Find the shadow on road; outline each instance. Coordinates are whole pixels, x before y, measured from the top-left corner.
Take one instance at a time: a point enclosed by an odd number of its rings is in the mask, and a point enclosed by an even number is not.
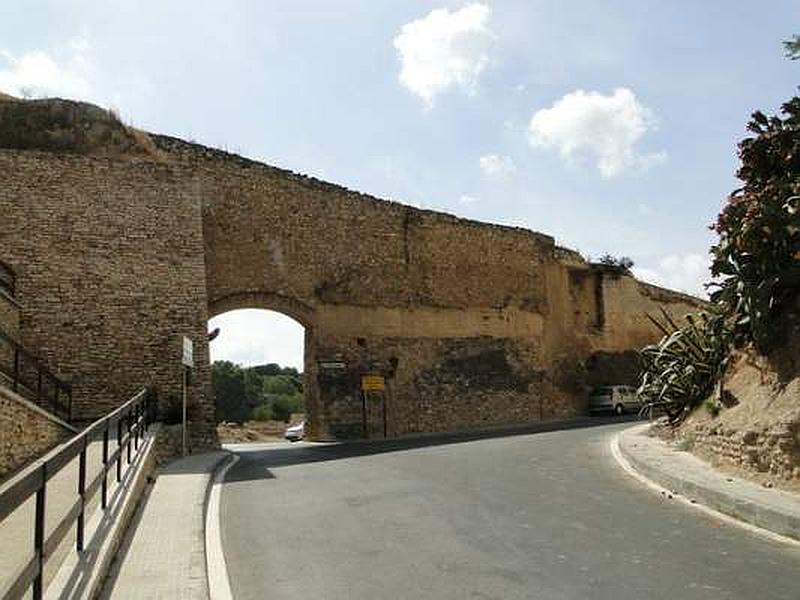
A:
[[[585,417],[564,421],[555,421],[481,431],[428,434],[402,438],[346,441],[336,443],[293,446],[287,445],[260,449],[255,445],[252,449],[242,445],[236,445],[232,450],[239,455],[241,460],[226,476],[225,482],[249,481],[255,479],[274,479],[275,475],[268,469],[317,462],[322,462],[436,446],[469,442],[479,440],[603,426],[638,421],[636,415],[628,415],[620,417]]]

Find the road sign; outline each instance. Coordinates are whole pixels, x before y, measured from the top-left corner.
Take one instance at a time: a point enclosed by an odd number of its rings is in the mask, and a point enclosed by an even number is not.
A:
[[[383,376],[379,375],[370,374],[368,375],[363,375],[361,379],[361,387],[363,391],[383,391],[385,388],[385,382]]]
[[[325,370],[343,370],[347,367],[344,361],[328,360],[330,361],[320,361],[319,364],[320,369]]]
[[[183,344],[182,361],[181,361],[184,366],[191,368],[193,367],[193,343],[191,339],[183,335],[182,342]]]

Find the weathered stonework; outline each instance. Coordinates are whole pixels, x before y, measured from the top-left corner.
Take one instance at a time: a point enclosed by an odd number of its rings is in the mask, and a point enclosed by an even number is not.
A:
[[[2,479],[72,436],[75,432],[37,410],[20,397],[5,389],[0,386],[0,436],[0,479]]]
[[[19,304],[8,294],[0,289],[0,329],[13,339],[19,339],[19,330],[20,308]],[[0,339],[0,371],[9,371],[13,370],[14,353],[11,345],[6,339]]]
[[[676,430],[664,429],[662,433],[683,442],[684,446],[700,456],[723,468],[727,468],[760,481],[800,491],[800,354],[796,351],[800,344],[800,296],[794,306],[779,317],[780,342],[766,355],[760,354],[750,347],[733,350],[721,385],[722,397],[720,401],[720,386],[708,400],[716,409],[713,414],[701,406]]]
[[[127,135],[113,129],[98,142],[79,136],[70,148],[69,124],[92,118],[79,112],[59,122],[57,145],[38,132],[34,148],[0,132],[0,212],[9,218],[0,235],[1,257],[17,271],[23,343],[40,350],[74,388],[75,405],[86,418],[97,416],[131,396],[140,385],[156,384],[163,409],[179,398],[179,334],[194,338],[197,367],[190,392],[196,443],[208,440],[213,411],[208,372],[207,318],[235,308],[268,308],[288,314],[306,327],[305,363],[308,429],[313,437],[346,437],[363,434],[363,405],[358,385],[362,374],[377,371],[387,378],[385,398],[388,432],[393,435],[570,417],[585,411],[584,385],[601,376],[590,359],[599,352],[614,357],[659,336],[643,315],[664,306],[678,316],[698,308],[697,299],[642,284],[628,275],[591,266],[573,252],[556,246],[551,237],[522,229],[485,224],[372,198],[343,188],[165,136]],[[128,144],[142,136],[149,140],[143,149],[131,151]],[[121,139],[116,151],[106,146]]]
[[[768,475],[781,480],[794,480],[800,483],[800,409],[794,414],[788,415],[776,423],[763,427],[742,431],[714,422],[699,424],[691,428],[692,451],[710,460],[716,464],[728,465],[756,473]]]
[[[18,303],[9,295],[0,290],[0,328],[13,338],[17,338],[19,334],[19,328],[20,308]]]

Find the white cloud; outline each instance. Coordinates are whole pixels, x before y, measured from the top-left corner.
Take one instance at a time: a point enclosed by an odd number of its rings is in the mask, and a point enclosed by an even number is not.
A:
[[[219,326],[221,334],[210,343],[210,360],[226,360],[248,366],[270,363],[293,367],[303,370],[304,360],[304,327],[289,317],[277,312],[257,309],[243,309],[227,312],[215,317],[209,321],[209,331]]]
[[[446,8],[433,10],[427,16],[404,24],[393,42],[401,61],[400,82],[423,100],[429,109],[433,106],[435,96],[453,87],[458,88],[469,94],[473,93],[479,77],[489,62],[488,50],[494,36],[488,27],[491,10],[486,4],[472,3],[452,12]]]
[[[462,194],[459,199],[459,203],[462,204],[472,204],[476,202],[477,202],[477,198],[474,197],[466,194]]]
[[[513,174],[516,170],[516,166],[512,158],[508,156],[503,156],[495,154],[487,154],[479,158],[479,163],[481,168],[486,175],[491,176],[505,177]]]
[[[91,47],[86,39],[80,38],[70,42],[67,47],[56,51],[33,50],[18,56],[5,49],[0,50],[0,90],[15,96],[32,97],[60,96],[88,100],[95,100],[95,92],[91,83],[94,67]]]
[[[683,255],[669,255],[659,260],[657,265],[653,267],[647,267],[633,266],[633,273],[638,279],[664,287],[703,297],[707,297],[707,293],[703,285],[710,280],[710,258],[703,255],[690,253]]]
[[[631,90],[626,88],[618,88],[610,95],[579,90],[566,94],[549,108],[539,110],[533,116],[528,126],[529,142],[536,147],[553,148],[558,150],[563,159],[572,162],[580,153],[592,154],[603,179],[613,178],[628,170],[644,170],[666,161],[666,153],[662,152],[641,155],[636,152],[635,144],[647,133],[657,127],[651,110],[641,104]]]

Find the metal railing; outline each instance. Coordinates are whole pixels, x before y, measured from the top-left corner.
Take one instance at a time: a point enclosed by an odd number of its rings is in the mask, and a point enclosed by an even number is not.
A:
[[[44,584],[43,578],[45,565],[73,526],[77,523],[75,546],[78,553],[84,552],[85,508],[99,490],[101,495],[100,506],[103,511],[108,507],[108,471],[115,468],[117,484],[123,479],[123,462],[126,462],[125,474],[130,467],[132,460],[145,447],[141,442],[150,421],[152,405],[150,392],[145,388],[120,407],[92,424],[82,432],[26,468],[0,487],[0,523],[35,494],[35,515],[33,527],[33,553],[0,593],[3,600],[21,598],[31,587],[34,600],[42,599]],[[77,455],[79,459],[76,498],[64,516],[48,535],[45,530],[47,502],[47,482],[69,464]],[[102,438],[102,464],[96,477],[87,483],[87,448],[89,444]],[[109,436],[116,427],[116,444],[112,452],[109,446]]]
[[[16,280],[16,274],[12,268],[1,260],[0,261],[0,293],[4,293],[13,298],[15,296]]]
[[[72,389],[70,385],[57,377],[44,365],[40,359],[24,348],[0,327],[0,371],[9,381],[11,388],[57,416],[67,421],[72,420]]]

